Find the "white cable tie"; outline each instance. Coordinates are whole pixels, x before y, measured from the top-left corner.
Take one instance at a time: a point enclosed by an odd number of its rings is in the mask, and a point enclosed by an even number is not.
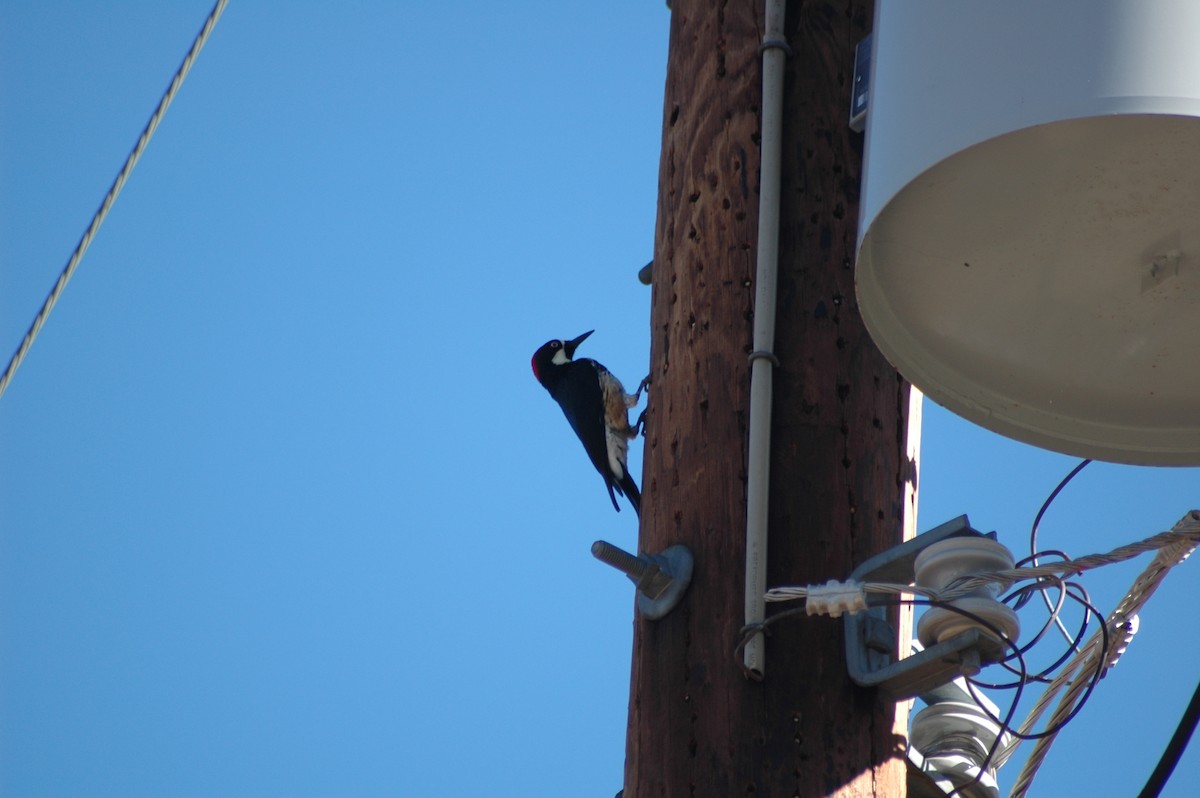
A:
[[[844,582],[830,580],[823,585],[807,586],[806,609],[808,615],[826,615],[838,619],[844,612],[855,613],[868,608],[862,583],[851,580]]]

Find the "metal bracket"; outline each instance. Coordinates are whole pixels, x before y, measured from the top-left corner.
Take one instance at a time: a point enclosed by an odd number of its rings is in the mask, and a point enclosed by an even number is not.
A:
[[[668,614],[677,604],[689,585],[693,570],[693,559],[689,549],[683,545],[675,545],[667,548],[660,554],[635,556],[605,541],[596,541],[592,546],[592,555],[624,573],[635,583],[638,592],[637,605],[639,613],[650,620],[658,620]]]
[[[975,675],[983,665],[1000,659],[1005,651],[995,640],[974,628],[899,660],[895,648],[896,633],[887,618],[887,607],[879,606],[860,613],[843,615],[848,672],[854,682],[865,687],[876,687],[886,696],[895,701],[907,699],[929,691],[962,675]],[[963,515],[869,559],[856,568],[850,578],[861,583],[870,581],[911,584],[915,581],[914,563],[918,554],[930,545],[949,538],[984,535],[971,527],[967,515]]]

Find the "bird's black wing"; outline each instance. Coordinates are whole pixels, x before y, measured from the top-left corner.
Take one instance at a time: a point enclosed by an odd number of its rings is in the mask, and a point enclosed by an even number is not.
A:
[[[623,490],[634,509],[636,514],[640,517],[640,503],[641,499],[640,492],[637,485],[634,481],[632,475],[628,473],[628,468],[618,486],[618,490]]]
[[[589,359],[581,359],[561,366],[562,372],[552,392],[553,397],[559,404],[572,428],[581,441],[593,465],[604,479],[614,506],[620,511],[614,492],[614,487],[620,492],[621,487],[616,485],[608,463],[603,396],[596,367]]]

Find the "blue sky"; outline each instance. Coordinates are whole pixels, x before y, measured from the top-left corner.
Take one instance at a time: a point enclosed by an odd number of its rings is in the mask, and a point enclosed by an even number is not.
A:
[[[590,558],[594,538],[636,548],[636,516],[615,512],[559,412],[528,370],[531,352],[546,339],[598,330],[583,347],[632,386],[647,372],[650,291],[635,279],[652,250],[669,11],[662,4],[460,3],[257,4],[234,0],[0,406],[0,793],[13,796],[610,796],[621,786],[633,605],[631,585]],[[210,9],[209,2],[5,3],[0,11],[0,342],[15,348]],[[1134,795],[1149,772],[1200,676],[1189,608],[1197,582],[1192,561],[1174,572],[1146,610],[1139,639],[1057,744],[1034,789],[1046,795]],[[1039,503],[1076,461],[992,436],[927,403],[920,519],[924,529],[962,513],[1018,551]],[[1063,494],[1043,522],[1042,545],[1083,555],[1160,532],[1200,502],[1198,471],[1092,465]],[[1147,560],[1084,579],[1100,607],[1110,608]],[[1166,795],[1200,793],[1200,752],[1189,750]]]

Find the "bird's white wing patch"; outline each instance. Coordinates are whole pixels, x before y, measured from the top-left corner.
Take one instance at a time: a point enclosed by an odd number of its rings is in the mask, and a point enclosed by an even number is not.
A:
[[[628,437],[625,433],[617,431],[610,427],[606,427],[606,445],[609,467],[617,480],[623,479],[625,474],[627,457]]]
[[[628,440],[636,434],[629,426],[627,412],[629,398],[619,380],[603,367],[598,365],[598,376],[604,400],[606,443],[609,466],[618,480],[624,477],[626,468]]]
[[[598,366],[598,374],[604,402],[605,418],[606,426],[619,431],[624,430],[629,430],[627,411],[628,405],[627,396],[620,381],[602,366]]]

